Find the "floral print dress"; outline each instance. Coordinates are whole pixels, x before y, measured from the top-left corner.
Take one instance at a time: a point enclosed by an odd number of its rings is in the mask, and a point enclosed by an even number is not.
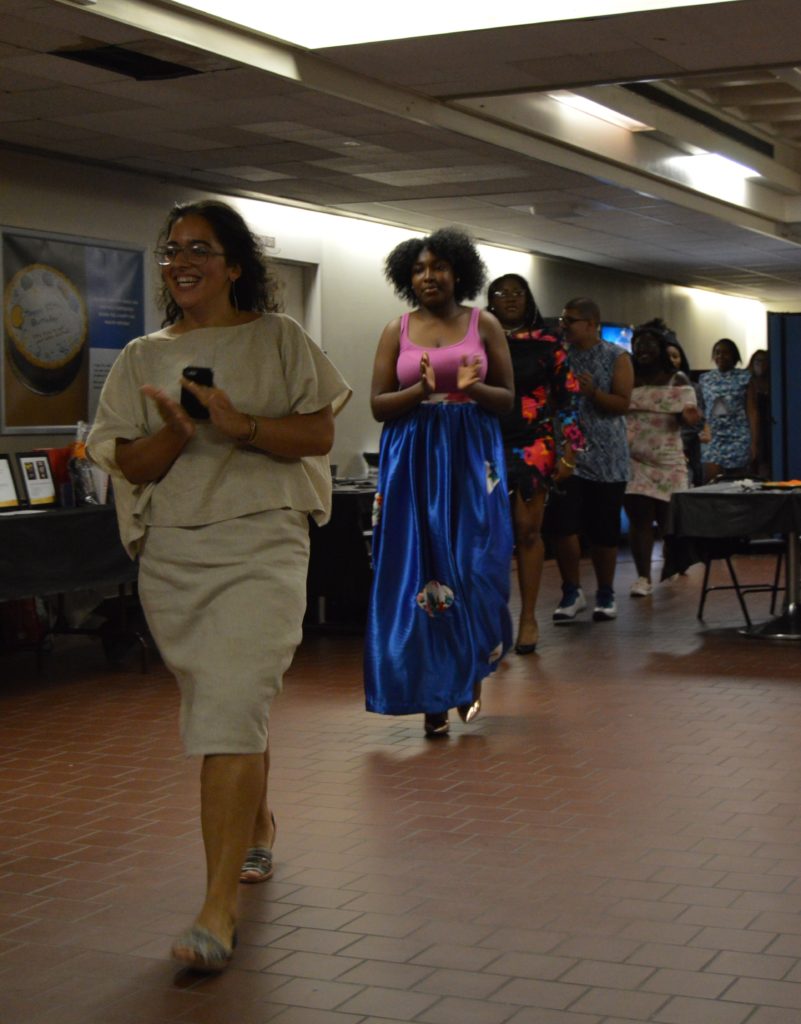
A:
[[[688,486],[687,466],[682,445],[680,414],[687,405],[696,406],[695,390],[688,385],[647,385],[636,387],[632,391],[630,407],[626,417],[631,469],[626,494],[637,494],[668,502],[672,493]]]
[[[547,484],[554,472],[561,453],[571,462],[575,462],[575,453],[584,447],[584,436],[580,426],[578,412],[580,391],[578,383],[567,362],[567,355],[559,339],[543,331],[523,329],[507,335],[514,373],[515,389],[515,405],[513,411],[501,420],[509,492],[519,491],[524,500],[529,500],[537,489]]]

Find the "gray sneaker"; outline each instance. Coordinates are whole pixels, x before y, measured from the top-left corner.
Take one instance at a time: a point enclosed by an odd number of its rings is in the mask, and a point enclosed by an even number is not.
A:
[[[560,603],[553,612],[553,621],[557,623],[571,622],[578,613],[584,610],[587,606],[586,598],[581,588],[569,587],[563,587],[563,593]]]

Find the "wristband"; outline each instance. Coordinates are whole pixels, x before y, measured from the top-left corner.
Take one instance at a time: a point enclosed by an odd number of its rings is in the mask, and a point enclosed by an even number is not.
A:
[[[567,468],[572,470],[575,469],[576,463],[571,463],[561,455],[560,460]]]

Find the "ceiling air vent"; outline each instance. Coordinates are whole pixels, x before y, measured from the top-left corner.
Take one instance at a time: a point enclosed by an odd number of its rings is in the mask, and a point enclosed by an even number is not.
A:
[[[117,73],[139,81],[150,81],[174,79],[201,73],[197,69],[130,50],[120,46],[107,45],[98,47],[75,49],[65,49],[50,51],[52,55]]]
[[[697,108],[691,104],[649,83],[623,83],[623,88],[654,103],[690,119],[717,133],[770,158],[774,157],[774,147],[768,142],[753,135],[706,111]]]

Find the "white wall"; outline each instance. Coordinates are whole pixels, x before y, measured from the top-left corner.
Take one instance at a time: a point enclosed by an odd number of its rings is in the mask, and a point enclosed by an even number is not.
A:
[[[360,452],[377,450],[380,430],[369,413],[369,384],[375,347],[383,325],[403,309],[383,277],[383,261],[389,250],[411,232],[385,225],[253,200],[232,199],[256,233],[276,238],[273,254],[279,259],[318,267],[307,274],[310,284],[307,326],[354,388],[354,398],[338,419],[336,444],[331,457],[343,474],[362,470]],[[149,252],[171,204],[208,194],[157,179],[26,154],[0,151],[0,225],[64,233],[141,245]],[[481,245],[491,278],[514,270],[530,280],[544,314],[558,315],[565,300],[581,293],[597,299],[605,319],[635,323],[662,315],[678,333],[694,368],[709,367],[711,346],[721,336],[731,336],[740,346],[745,361],[754,349],[765,346],[765,310],[760,303],[688,289],[591,266]],[[157,328],[161,318],[153,302],[159,280],[155,265],[149,264],[147,330]],[[2,436],[0,450],[20,450],[31,446],[30,437]],[[36,435],[35,444],[65,443],[65,439]]]

